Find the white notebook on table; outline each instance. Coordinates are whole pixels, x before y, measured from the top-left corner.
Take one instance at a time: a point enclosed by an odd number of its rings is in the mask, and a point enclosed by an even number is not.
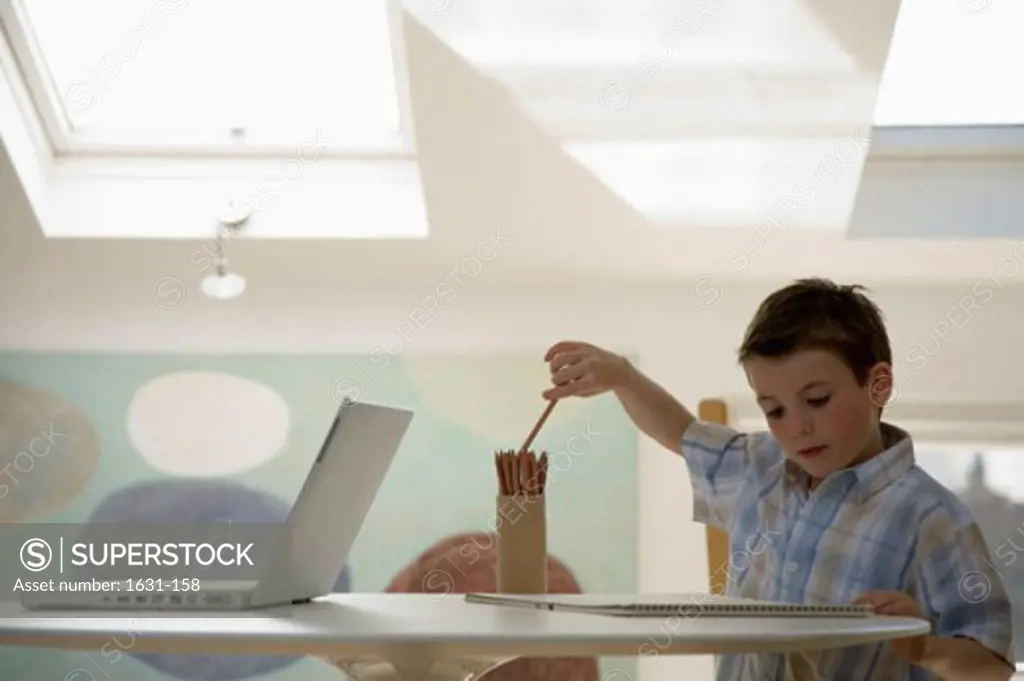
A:
[[[830,604],[801,604],[758,600],[694,593],[659,595],[604,596],[585,594],[520,595],[516,594],[470,593],[465,595],[465,601],[473,603],[543,609],[558,611],[632,617],[697,616],[768,617],[814,617],[825,618],[848,617],[869,617],[874,613],[870,605]]]

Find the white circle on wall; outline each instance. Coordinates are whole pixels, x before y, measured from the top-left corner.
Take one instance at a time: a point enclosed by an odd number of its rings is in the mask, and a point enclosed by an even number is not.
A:
[[[142,457],[156,469],[168,474],[197,477],[212,477],[236,474],[270,461],[286,446],[290,425],[289,405],[276,391],[261,383],[227,373],[211,371],[182,371],[162,375],[141,386],[135,394],[127,411],[126,426],[129,439]]]
[[[402,357],[402,363],[412,383],[429,407],[445,418],[474,433],[498,440],[501,449],[518,449],[547,405],[541,393],[552,385],[548,365],[538,357],[488,355],[452,357]],[[576,398],[559,401],[537,438],[535,448],[559,449],[562,444],[553,442],[544,435],[560,425],[572,421],[584,408],[584,401]]]

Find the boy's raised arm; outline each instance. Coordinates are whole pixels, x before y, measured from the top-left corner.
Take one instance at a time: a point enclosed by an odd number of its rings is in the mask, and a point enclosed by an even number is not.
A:
[[[724,425],[699,420],[661,386],[631,366],[623,383],[615,389],[615,394],[637,427],[669,450],[682,456],[689,472],[694,504],[694,520],[729,531],[734,510],[748,486],[755,452],[771,449],[772,459],[779,454],[773,442],[761,434],[746,434]]]
[[[681,453],[680,447],[685,432],[696,419],[685,407],[662,387],[634,367],[629,363],[622,383],[614,389],[615,394],[631,419],[640,430],[666,448],[674,452]]]
[[[572,396],[587,397],[613,391],[636,426],[644,433],[670,450],[679,453],[682,436],[695,419],[686,408],[663,388],[645,375],[625,357],[588,343],[576,341],[562,341],[552,346],[543,358],[548,362],[554,387],[545,390],[543,396],[547,399],[559,399]]]
[[[545,359],[550,365],[554,387],[543,392],[545,399],[558,399],[571,396],[588,397],[612,390],[637,428],[667,449],[682,456],[689,470],[694,494],[694,520],[728,529],[733,509],[746,488],[754,451],[766,447],[777,453],[773,442],[757,434],[747,435],[723,425],[700,421],[666,390],[631,364],[626,358],[586,343],[565,340],[548,350]]]

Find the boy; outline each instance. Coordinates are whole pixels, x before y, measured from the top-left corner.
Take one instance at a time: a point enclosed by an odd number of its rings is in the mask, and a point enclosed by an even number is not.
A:
[[[794,602],[850,602],[871,604],[877,613],[921,617],[934,623],[929,635],[849,648],[787,655],[759,654],[721,656],[717,676],[720,681],[777,681],[799,679],[838,681],[1005,681],[1014,675],[1011,606],[978,527],[963,502],[915,465],[911,437],[880,417],[893,389],[891,348],[880,311],[856,286],[839,286],[825,279],[804,279],[776,291],[763,301],[748,328],[738,358],[767,420],[770,433],[741,433],[727,427],[699,421],[667,392],[621,357],[583,342],[559,342],[546,353],[555,386],[543,392],[546,399],[594,395],[612,390],[639,430],[685,459],[693,485],[695,520],[722,528],[730,537],[730,554],[745,556],[729,568],[728,595]],[[762,546],[755,552],[749,543],[763,537]]]

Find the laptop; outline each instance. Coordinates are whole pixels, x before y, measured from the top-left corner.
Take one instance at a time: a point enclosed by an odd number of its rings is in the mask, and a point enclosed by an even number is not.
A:
[[[304,603],[331,592],[413,417],[412,410],[346,399],[341,404],[318,455],[310,469],[282,530],[255,580],[230,582],[201,582],[199,591],[166,590],[143,593],[138,591],[26,592],[21,594],[23,607],[36,610],[50,609],[217,610],[242,610],[272,606]]]

